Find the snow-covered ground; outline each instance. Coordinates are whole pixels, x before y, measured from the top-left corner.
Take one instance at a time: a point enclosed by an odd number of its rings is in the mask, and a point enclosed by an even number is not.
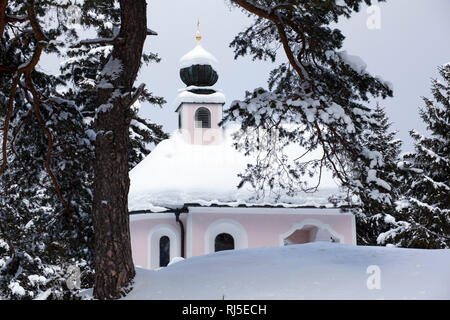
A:
[[[138,268],[133,289],[125,299],[302,299],[450,299],[450,250],[427,250],[353,246],[334,243],[317,242],[292,246],[225,251],[198,257],[194,257],[172,264],[165,268],[155,271]]]

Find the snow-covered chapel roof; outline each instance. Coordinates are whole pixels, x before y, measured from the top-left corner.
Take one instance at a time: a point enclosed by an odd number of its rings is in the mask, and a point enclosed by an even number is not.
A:
[[[254,163],[254,157],[245,156],[234,148],[231,134],[235,129],[230,128],[225,130],[223,142],[217,145],[197,145],[186,143],[180,133],[176,132],[168,139],[161,142],[156,147],[146,158],[130,171],[130,178],[129,207],[130,211],[149,210],[154,212],[194,203],[207,206],[212,205],[226,205],[230,206],[247,205],[263,205],[292,207],[305,206],[331,206],[328,200],[329,196],[336,193],[338,188],[329,171],[322,174],[321,186],[317,193],[300,193],[294,197],[281,194],[281,198],[277,201],[274,195],[267,195],[264,199],[254,200],[255,191],[248,183],[240,189],[236,188],[240,181],[238,174],[244,172],[248,163]],[[316,179],[304,178],[313,184]]]

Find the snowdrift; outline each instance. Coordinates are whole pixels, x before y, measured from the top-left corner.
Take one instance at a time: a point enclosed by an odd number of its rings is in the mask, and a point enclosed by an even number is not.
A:
[[[450,299],[450,250],[426,250],[355,246],[324,242],[317,242],[307,244],[278,247],[225,251],[179,261],[157,271],[146,270],[138,267],[134,287],[125,299],[226,299],[248,300],[255,299],[443,299]]]

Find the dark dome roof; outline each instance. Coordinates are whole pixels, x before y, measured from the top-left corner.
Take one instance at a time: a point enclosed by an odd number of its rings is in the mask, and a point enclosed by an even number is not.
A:
[[[211,65],[202,65],[196,64],[191,66],[180,69],[180,77],[183,82],[188,86],[200,86],[198,87],[213,86],[218,80],[218,75]]]

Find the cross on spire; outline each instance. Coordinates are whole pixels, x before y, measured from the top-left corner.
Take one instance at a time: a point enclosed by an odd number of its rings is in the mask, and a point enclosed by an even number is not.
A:
[[[196,39],[198,43],[199,45],[200,43],[200,39],[201,41],[202,37],[200,33],[200,22],[198,18],[197,26]]]

